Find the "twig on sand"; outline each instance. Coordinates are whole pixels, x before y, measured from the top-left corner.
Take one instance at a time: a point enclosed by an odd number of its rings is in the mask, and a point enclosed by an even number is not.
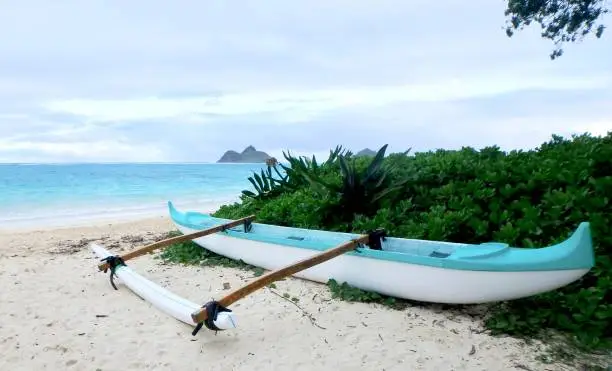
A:
[[[325,330],[326,328],[319,325],[316,321],[313,315],[309,313],[295,302],[273,290],[272,288],[268,288],[270,292],[279,297],[289,302],[294,305],[299,309],[302,311],[303,315],[307,317],[313,325],[321,329]]]

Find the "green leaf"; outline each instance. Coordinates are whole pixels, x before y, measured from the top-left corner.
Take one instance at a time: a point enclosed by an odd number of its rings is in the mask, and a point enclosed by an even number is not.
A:
[[[248,177],[248,179],[251,183],[255,189],[259,194],[263,193],[263,191],[261,187],[257,184],[253,178],[254,177]]]

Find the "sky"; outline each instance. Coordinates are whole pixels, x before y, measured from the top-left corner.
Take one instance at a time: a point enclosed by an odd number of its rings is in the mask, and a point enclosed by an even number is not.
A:
[[[503,149],[534,148],[552,136],[588,132],[599,136],[612,129],[612,15],[603,20],[609,27],[602,39],[588,38],[585,42],[565,45],[565,55],[553,61],[548,57],[555,45],[540,36],[537,24],[508,38],[505,33],[504,0],[443,1],[399,0],[356,1],[334,0],[282,1],[278,0],[229,2],[196,0],[104,0],[20,0],[0,4],[0,162],[215,162],[228,149],[241,151],[249,144],[281,159],[282,151],[324,157],[336,144],[355,151],[389,145],[388,152],[413,151],[497,145]]]

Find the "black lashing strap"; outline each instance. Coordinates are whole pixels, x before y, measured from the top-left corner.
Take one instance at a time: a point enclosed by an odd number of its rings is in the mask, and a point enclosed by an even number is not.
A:
[[[103,272],[106,273],[110,267],[110,282],[112,286],[115,290],[118,290],[114,282],[113,277],[116,276],[115,272],[117,267],[123,265],[121,266],[126,266],[126,265],[123,259],[119,256],[109,256],[100,260],[104,262],[107,264],[107,268]]]
[[[382,241],[384,241],[387,235],[386,231],[383,229],[377,229],[368,233],[369,238],[368,239],[368,244],[371,249],[376,250],[382,250]]]
[[[247,233],[251,231],[252,229],[252,220],[248,219],[243,222],[244,232],[245,233]],[[229,230],[231,229],[224,225],[221,229],[221,232],[226,232],[224,231]]]
[[[207,318],[205,321],[198,323],[194,330],[193,329],[192,335],[195,336],[200,330],[204,326],[210,330],[216,331],[222,330],[213,323],[218,317],[219,312],[232,312],[231,310],[219,304],[219,302],[212,300],[201,307],[206,309],[207,314]]]

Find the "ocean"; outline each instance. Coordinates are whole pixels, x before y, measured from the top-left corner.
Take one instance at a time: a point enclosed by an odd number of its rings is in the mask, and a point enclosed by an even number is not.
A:
[[[253,189],[247,178],[254,172],[264,168],[266,164],[0,164],[0,229],[28,227],[68,226],[95,220],[131,220],[147,217],[167,215],[167,201],[172,201],[177,207],[207,212],[216,210],[220,205],[236,201],[243,189]]]

